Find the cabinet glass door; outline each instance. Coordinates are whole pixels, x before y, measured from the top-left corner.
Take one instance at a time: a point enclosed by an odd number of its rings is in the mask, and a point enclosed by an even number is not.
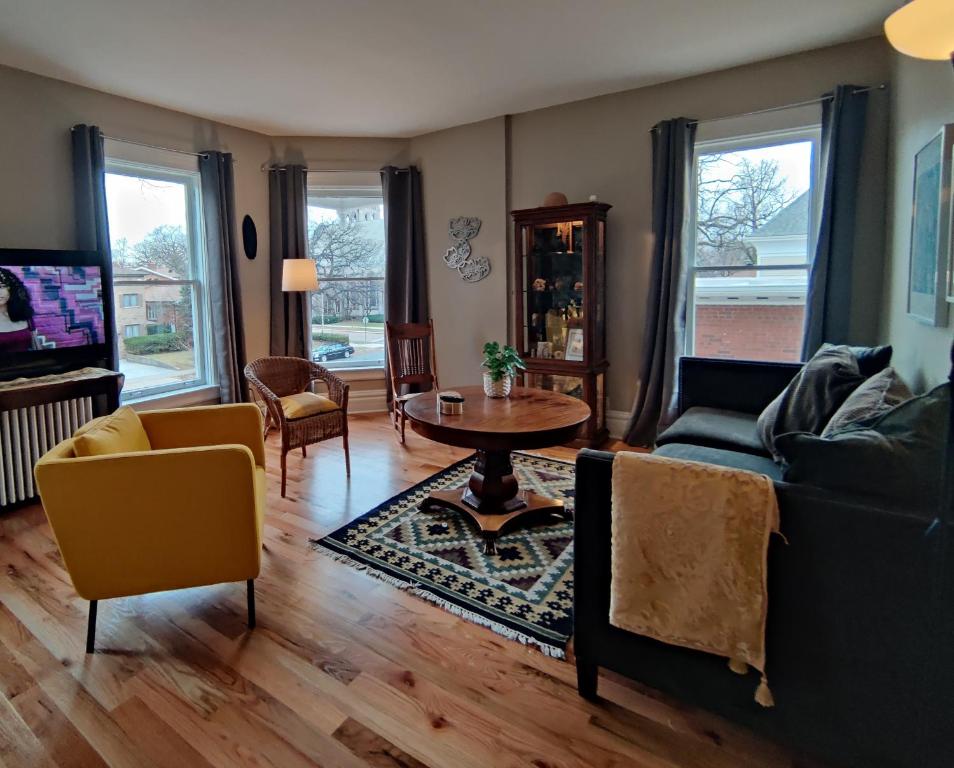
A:
[[[584,334],[583,330],[584,300],[584,251],[583,220],[570,220],[562,222],[535,225],[525,229],[525,250],[524,263],[526,351],[530,357],[579,361],[584,359]]]

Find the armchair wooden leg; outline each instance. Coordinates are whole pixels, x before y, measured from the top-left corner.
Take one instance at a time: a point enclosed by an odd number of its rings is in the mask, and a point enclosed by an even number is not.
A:
[[[307,457],[306,448],[307,447],[303,445],[301,448],[302,454],[303,457]]]
[[[90,654],[94,653],[95,647],[95,638],[98,601],[94,600],[90,601],[87,632],[86,649],[86,653]]]
[[[346,465],[346,475],[350,478],[351,474],[350,461],[349,438],[347,430],[343,434],[343,445],[345,457]]]
[[[400,433],[400,438],[402,446],[406,442],[405,435],[405,430],[406,422],[407,418],[402,406],[401,410]]]
[[[250,629],[254,629],[256,625],[255,598],[254,591],[254,579],[247,579],[247,599],[248,625]]]
[[[286,494],[286,480],[287,468],[286,463],[287,452],[283,451],[281,458],[281,471],[282,475],[281,486],[281,497],[285,498]]]

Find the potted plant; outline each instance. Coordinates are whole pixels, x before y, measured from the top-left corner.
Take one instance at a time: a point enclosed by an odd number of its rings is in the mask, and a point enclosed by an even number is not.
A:
[[[508,397],[512,387],[514,377],[518,369],[526,370],[526,366],[512,345],[507,345],[502,348],[497,341],[485,343],[483,350],[484,358],[481,366],[487,369],[483,374],[483,388],[487,396],[498,398]]]

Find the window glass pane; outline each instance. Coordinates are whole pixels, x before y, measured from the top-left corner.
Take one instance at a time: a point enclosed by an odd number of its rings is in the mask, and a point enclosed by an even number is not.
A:
[[[699,266],[734,266],[752,264],[801,264],[806,262],[811,207],[812,141],[800,141],[775,146],[720,152],[700,152],[697,158],[696,231],[695,263]]]
[[[689,287],[688,353],[708,357],[769,360],[799,360],[802,339],[812,224],[815,138],[810,131],[794,140],[781,143],[771,137],[755,137],[750,144],[703,145],[697,148],[694,208],[692,213],[695,230]]]
[[[798,269],[769,271],[746,268],[727,269],[724,274],[696,272],[691,289],[693,293],[693,311],[690,323],[693,333],[694,346],[689,353],[703,357],[779,361],[798,361],[800,357],[804,321],[807,269]]]
[[[308,198],[308,245],[310,257],[316,261],[320,286],[311,296],[312,310],[312,346],[314,359],[331,368],[383,367],[384,351],[384,267],[385,263],[383,201],[379,190],[337,190],[311,189]]]
[[[106,173],[106,190],[114,272],[116,325],[120,332],[120,370],[127,376],[122,397],[126,399],[203,384],[202,368],[205,357],[198,298],[199,256],[195,251],[196,238],[191,222],[197,221],[197,192],[192,179],[174,180],[143,170],[141,175]]]

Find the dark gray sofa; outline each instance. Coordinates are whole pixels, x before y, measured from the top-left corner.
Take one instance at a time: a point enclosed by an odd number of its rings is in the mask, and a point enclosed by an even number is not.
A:
[[[935,584],[950,596],[950,567],[937,563],[951,532],[950,516],[925,514],[923,509],[887,508],[864,499],[802,484],[786,483],[754,432],[757,415],[794,377],[799,365],[682,358],[679,375],[681,418],[659,438],[658,454],[765,472],[774,479],[784,537],[773,537],[769,553],[768,677],[777,706],[766,710],[753,701],[758,675],[737,676],[728,670],[724,659],[654,641],[609,625],[612,453],[584,450],[577,457],[575,535],[575,650],[580,694],[596,697],[598,667],[606,667],[687,703],[713,711],[769,737],[839,766],[954,766],[954,716],[950,656],[953,604],[938,613]],[[926,661],[938,658],[938,649],[949,649],[928,675]]]

